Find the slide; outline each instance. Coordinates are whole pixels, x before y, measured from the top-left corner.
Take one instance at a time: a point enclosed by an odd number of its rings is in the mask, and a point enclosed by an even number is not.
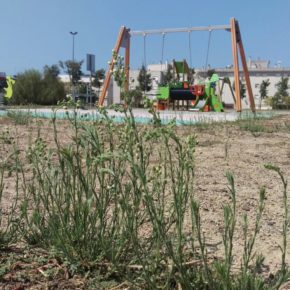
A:
[[[216,95],[212,94],[210,98],[211,99],[210,103],[211,103],[210,105],[212,109],[216,112],[223,112],[224,110],[222,103],[220,102]]]

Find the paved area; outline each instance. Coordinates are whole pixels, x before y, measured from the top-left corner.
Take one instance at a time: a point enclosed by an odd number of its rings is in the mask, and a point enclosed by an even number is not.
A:
[[[245,111],[241,113],[238,113],[234,111],[229,111],[220,113],[212,112],[184,111],[173,111],[165,110],[163,111],[158,111],[161,119],[163,123],[167,123],[173,120],[175,120],[177,124],[191,124],[209,122],[217,122],[234,121],[238,119],[245,118],[250,118],[255,117],[253,113],[249,111]],[[5,111],[2,111],[2,115],[9,110],[16,111],[26,112],[38,117],[52,117],[53,113],[53,110],[48,108],[40,108],[38,109],[9,109]],[[153,116],[145,109],[134,109],[133,112],[137,122],[142,123],[149,123]],[[87,119],[99,119],[101,116],[99,112],[95,109],[90,109],[86,110],[80,109],[78,111],[79,116],[81,116]],[[117,121],[121,121],[124,117],[123,113],[108,109],[107,111],[109,116],[113,118]],[[59,109],[55,112],[58,118],[64,118],[67,116],[67,112],[71,113],[74,111],[70,110]],[[258,116],[271,117],[276,113],[273,111],[262,111],[257,113]]]

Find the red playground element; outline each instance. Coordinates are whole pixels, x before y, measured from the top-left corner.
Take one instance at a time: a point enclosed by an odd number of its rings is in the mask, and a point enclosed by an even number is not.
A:
[[[190,86],[190,90],[192,94],[196,96],[200,96],[204,95],[205,91],[205,86],[203,85],[193,85],[195,86]]]

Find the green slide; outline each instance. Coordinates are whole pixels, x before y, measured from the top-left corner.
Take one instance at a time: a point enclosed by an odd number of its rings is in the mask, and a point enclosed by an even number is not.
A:
[[[212,109],[216,112],[223,112],[224,110],[222,103],[220,102],[216,95],[212,94],[210,98],[211,106]]]
[[[170,92],[170,87],[168,86],[161,86],[159,87],[158,88],[157,95],[157,99],[160,100],[168,100]]]

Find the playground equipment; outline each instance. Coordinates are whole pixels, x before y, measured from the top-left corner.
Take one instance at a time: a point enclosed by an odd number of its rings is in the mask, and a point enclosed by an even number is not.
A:
[[[162,110],[169,107],[172,103],[174,110],[176,101],[179,109],[179,101],[186,102],[187,109],[197,109],[201,111],[211,111],[220,112],[224,111],[223,105],[215,93],[216,84],[219,82],[219,78],[217,74],[213,74],[208,82],[202,84],[198,84],[194,85],[190,83],[190,76],[191,72],[185,60],[177,62],[178,61],[173,60],[173,66],[175,70],[176,78],[177,80],[164,86],[159,86],[157,94],[157,101],[158,99],[157,107]],[[200,108],[198,106],[201,104]]]
[[[9,76],[0,76],[0,92],[1,94],[3,90],[3,94],[5,98],[10,99],[12,97],[13,93],[13,86],[15,82],[15,79],[13,77]]]
[[[223,30],[231,32],[231,37],[234,73],[235,91],[235,108],[237,112],[241,112],[242,108],[241,102],[240,83],[240,75],[238,54],[240,54],[244,76],[246,83],[246,87],[252,112],[256,110],[247,64],[238,21],[234,18],[232,18],[229,25],[221,25],[198,27],[181,28],[138,31],[132,31],[124,26],[121,27],[117,41],[113,51],[114,56],[118,54],[121,47],[125,49],[125,76],[126,74],[125,90],[129,90],[129,80],[130,58],[130,40],[132,36],[141,35],[144,37],[144,60],[146,59],[145,50],[145,42],[147,35],[155,34],[159,34],[163,35],[163,45],[164,43],[164,36],[168,33],[176,33],[185,32],[190,33],[196,31],[209,31],[209,42],[210,38],[211,32],[215,30]],[[98,105],[102,106],[104,102],[108,89],[112,72],[115,64],[114,60],[112,57],[105,79],[102,92],[101,92]],[[213,97],[209,99],[214,103],[215,98]],[[200,96],[195,92],[196,99]],[[206,92],[206,87],[204,89]],[[162,52],[163,54],[163,47]],[[208,52],[207,57],[208,59]]]

